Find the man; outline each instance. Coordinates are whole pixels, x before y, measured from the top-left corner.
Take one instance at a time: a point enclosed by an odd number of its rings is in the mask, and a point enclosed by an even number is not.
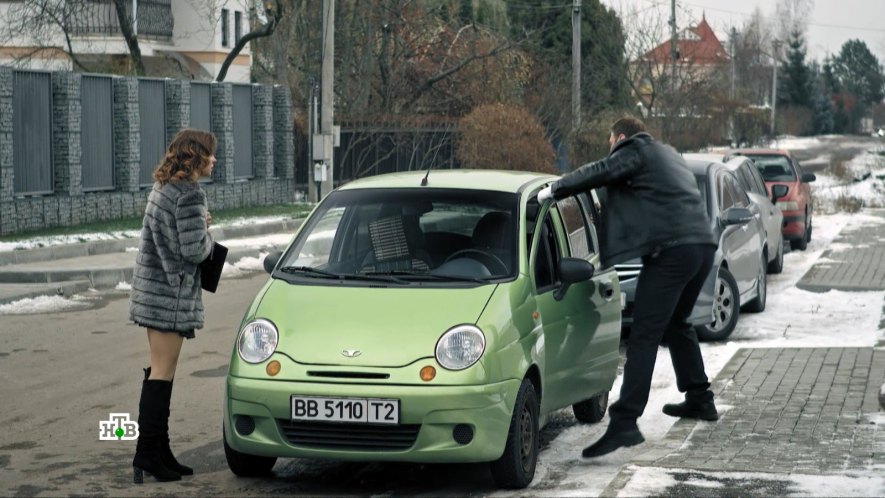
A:
[[[712,265],[716,244],[696,181],[683,159],[673,148],[656,142],[639,119],[626,117],[612,124],[609,140],[611,152],[606,158],[585,165],[539,192],[538,200],[560,199],[598,187],[605,187],[605,202],[600,223],[601,257],[606,267],[641,256],[643,264],[636,291],[631,334],[628,341],[623,381],[619,399],[609,408],[610,423],[604,435],[581,453],[587,458],[603,455],[622,447],[637,445],[645,441],[635,422],[647,405],[657,351],[662,338],[666,336],[679,390],[685,393],[685,402],[664,405],[664,413],[672,416],[714,420],[718,418],[695,331],[686,321]]]

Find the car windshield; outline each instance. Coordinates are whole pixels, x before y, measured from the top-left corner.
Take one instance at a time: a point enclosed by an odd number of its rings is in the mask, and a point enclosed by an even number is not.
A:
[[[410,189],[359,189],[334,191],[314,213],[278,266],[278,271],[302,279],[343,282],[380,282],[399,285],[427,282],[442,284],[461,282],[482,283],[515,275],[517,267],[517,194],[479,190],[414,188]]]
[[[757,168],[766,182],[787,182],[796,180],[796,176],[788,158],[781,155],[748,155],[754,162]]]

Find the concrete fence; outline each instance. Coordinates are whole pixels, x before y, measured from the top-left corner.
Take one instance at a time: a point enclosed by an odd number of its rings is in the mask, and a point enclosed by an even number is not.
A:
[[[295,201],[296,188],[292,113],[289,92],[282,87],[213,83],[209,85],[208,110],[205,93],[191,105],[191,83],[187,81],[104,76],[110,83],[102,85],[95,75],[85,75],[88,84],[84,91],[84,75],[79,73],[22,71],[0,66],[0,235],[142,215],[150,187],[150,173],[162,158],[163,149],[178,130],[190,126],[192,117],[209,116],[209,129],[218,136],[217,163],[211,179],[204,184],[211,210]],[[194,127],[206,127],[203,118]]]

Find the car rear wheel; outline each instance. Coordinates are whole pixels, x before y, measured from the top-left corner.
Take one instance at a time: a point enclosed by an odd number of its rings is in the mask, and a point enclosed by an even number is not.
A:
[[[801,239],[793,240],[790,241],[792,251],[793,250],[799,250],[803,251],[807,249],[807,245],[811,239],[811,234],[812,230],[810,217],[806,212],[806,222],[804,232]]]
[[[518,393],[511,420],[504,452],[500,458],[490,464],[491,472],[495,481],[498,486],[511,489],[521,489],[527,487],[533,479],[539,451],[539,431],[538,424],[539,404],[534,385],[527,379],[523,379]]]
[[[599,422],[603,419],[607,409],[608,401],[608,392],[604,392],[588,399],[575,404],[572,406],[575,417],[579,422],[586,423],[595,423]]]
[[[245,454],[235,450],[229,446],[223,430],[223,443],[226,460],[229,468],[235,475],[242,477],[257,477],[266,476],[270,474],[276,462],[277,457],[268,457]]]
[[[731,334],[736,326],[739,314],[739,293],[735,279],[726,267],[720,267],[718,272],[713,294],[713,323],[695,327],[699,339],[705,341],[716,341],[723,340]]]
[[[771,274],[779,274],[783,271],[784,253],[783,241],[778,247],[777,254],[775,258],[767,264],[767,272]]]
[[[757,291],[757,296],[746,304],[745,309],[751,312],[763,312],[766,306],[767,291],[765,255],[763,255],[762,265],[760,267],[757,277],[756,289]]]

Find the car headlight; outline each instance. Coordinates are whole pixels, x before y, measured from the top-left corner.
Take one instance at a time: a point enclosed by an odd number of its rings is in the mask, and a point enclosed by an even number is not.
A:
[[[784,211],[792,211],[799,210],[798,202],[794,201],[780,201],[776,203],[777,207]]]
[[[278,344],[278,332],[274,324],[267,320],[263,319],[255,319],[246,324],[240,333],[237,343],[237,348],[240,358],[249,363],[261,363],[271,356],[274,352]]]
[[[443,367],[449,370],[463,370],[477,362],[483,354],[485,346],[485,338],[480,329],[472,325],[459,325],[448,330],[442,335],[436,345],[435,356],[438,363]]]

